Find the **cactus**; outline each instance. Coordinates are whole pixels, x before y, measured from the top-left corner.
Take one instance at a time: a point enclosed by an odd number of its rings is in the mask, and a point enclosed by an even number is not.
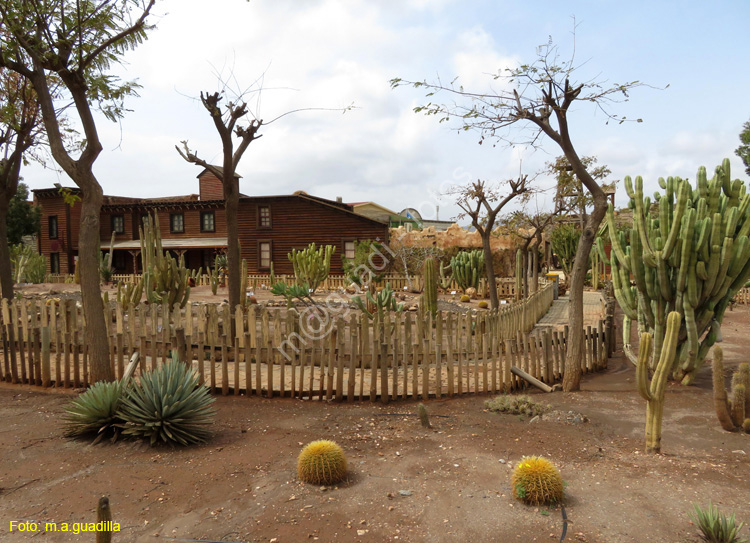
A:
[[[451,267],[453,271],[453,277],[464,293],[468,287],[478,288],[479,280],[484,270],[484,255],[482,250],[475,250],[473,251],[461,251],[451,259]]]
[[[347,473],[347,459],[341,447],[332,441],[324,440],[318,440],[310,443],[303,448],[298,457],[297,472],[300,480],[307,483],[317,485],[331,485],[342,481]]]
[[[478,303],[477,307],[481,309],[486,309],[488,308],[488,304],[487,301],[483,300]]]
[[[211,290],[213,295],[217,295],[218,289],[220,282],[220,275],[218,267],[214,266],[214,268],[209,270],[208,277],[209,275],[209,282]]]
[[[744,426],[747,417],[750,413],[747,409],[748,398],[747,391],[750,386],[750,364],[745,363],[740,365],[739,369],[733,375],[730,399],[725,388],[724,377],[723,350],[717,344],[713,349],[713,387],[715,408],[720,424],[724,430],[731,431]]]
[[[114,243],[116,233],[113,232],[110,240],[109,251],[107,254],[100,252],[99,257],[99,267],[101,279],[107,283],[111,280],[114,271],[112,266]]]
[[[600,255],[599,251],[595,249],[596,250],[591,251],[590,257],[591,265],[591,285],[594,290],[599,290],[600,270]]]
[[[515,265],[515,298],[518,302],[522,297],[523,287],[523,254],[521,248],[517,249]]]
[[[550,461],[543,457],[533,456],[529,457],[523,457],[513,472],[511,481],[514,497],[530,505],[540,505],[560,502],[563,498],[564,488],[564,483],[558,470]]]
[[[449,290],[452,284],[453,279],[452,270],[450,275],[446,274],[445,269],[451,269],[451,265],[449,263],[446,267],[441,261],[439,268],[440,284],[439,286],[445,291]]]
[[[465,294],[460,297],[460,301],[463,303],[467,303],[470,302],[471,298],[467,295]]]
[[[431,424],[429,420],[429,416],[425,406],[423,403],[419,403],[417,407],[418,415],[422,427],[427,428],[431,428]]]
[[[666,330],[659,360],[650,383],[648,378],[649,372],[649,361],[652,349],[653,337],[649,332],[642,333],[640,337],[639,352],[636,374],[638,390],[642,397],[647,401],[646,434],[646,452],[659,454],[661,450],[661,431],[665,392],[668,376],[676,355],[678,337],[680,328],[680,314],[674,310],[668,315],[667,320]]]
[[[274,269],[274,265],[272,261],[271,260],[270,265],[269,279],[271,287],[277,283],[275,274]]]
[[[184,263],[184,255],[180,256],[179,261],[163,251],[162,246],[158,217],[155,213],[154,217],[147,217],[144,221],[143,227],[139,227],[141,251],[144,272],[143,279],[148,303],[167,303],[170,307],[177,303],[183,308],[189,299],[190,287],[188,283],[189,273]]]
[[[143,288],[144,282],[143,277],[137,279],[135,283],[130,283],[124,284],[120,281],[118,284],[116,297],[118,304],[125,305],[132,303],[136,305],[139,304],[143,293]]]
[[[374,298],[369,289],[366,295],[366,302],[359,296],[355,296],[351,299],[357,306],[362,311],[372,320],[376,311],[379,316],[381,323],[384,312],[388,311],[399,312],[403,311],[404,305],[397,302],[389,283],[386,283],[386,285]]]
[[[710,349],[720,336],[720,326],[730,301],[750,277],[750,195],[741,181],[730,179],[729,159],[716,169],[714,177],[708,180],[705,168],[698,169],[696,189],[686,180],[678,178],[659,179],[663,194],[654,194],[658,214],[652,213],[651,199],[643,196],[643,179],[636,177],[635,186],[629,177],[625,177],[625,186],[634,210],[634,223],[629,232],[618,232],[615,226],[613,208],[609,206],[607,222],[613,255],[611,259],[613,283],[616,297],[625,314],[624,334],[628,334],[633,321],[637,321],[641,329],[652,333],[654,337],[654,351],[652,365],[659,357],[664,340],[666,315],[674,310],[680,314],[682,331],[678,343],[678,355],[671,373],[684,384],[692,384]],[[631,360],[635,359],[626,343],[625,349]],[[636,284],[630,287],[631,276]]]
[[[288,258],[292,262],[296,279],[298,284],[307,283],[311,289],[311,294],[314,294],[317,289],[328,276],[330,271],[330,260],[332,255],[335,251],[335,247],[331,245],[327,245],[323,247],[317,248],[315,243],[311,243],[306,249],[302,250],[293,249]]]
[[[430,257],[425,259],[423,266],[424,297],[425,308],[431,313],[433,317],[436,316],[438,309],[438,295],[437,290],[438,286],[437,281],[437,263],[434,258]]]

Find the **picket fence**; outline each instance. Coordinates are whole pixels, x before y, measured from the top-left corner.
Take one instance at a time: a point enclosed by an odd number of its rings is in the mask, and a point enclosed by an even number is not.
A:
[[[421,291],[424,287],[422,276],[418,274],[408,278],[404,275],[392,274],[387,274],[382,277],[379,284],[384,285],[388,282],[394,291],[412,290]],[[329,275],[318,288],[325,291],[332,291],[346,289],[351,285],[351,280],[343,275]],[[265,290],[271,287],[271,277],[267,274],[249,274],[247,284],[249,291]],[[515,278],[496,278],[499,299],[509,299],[515,297]],[[113,283],[133,283],[140,279],[141,274],[114,274],[111,279]],[[68,274],[47,275],[47,282],[54,283],[68,283],[73,282],[73,276]],[[296,283],[295,275],[281,274],[274,277],[275,282],[284,282],[288,287]],[[202,274],[196,281],[196,286],[210,286],[210,277],[206,274]],[[481,278],[477,290],[487,298],[488,294],[486,279]],[[451,280],[450,286],[442,290],[449,292],[454,291],[460,293],[461,289],[455,281]],[[545,286],[548,282],[546,278],[540,277],[539,281],[540,287]]]
[[[192,366],[213,393],[269,397],[278,396],[332,400],[379,400],[438,397],[514,390],[523,384],[509,370],[514,365],[549,385],[562,377],[569,331],[531,331],[553,302],[553,285],[548,285],[526,300],[498,310],[464,314],[440,311],[434,316],[420,312],[387,313],[373,319],[344,304],[321,313],[317,308],[273,309],[253,305],[232,311],[228,305],[190,304],[183,308],[151,304],[123,306],[111,302],[106,308],[110,342],[110,363],[119,379],[130,356],[137,351],[141,359],[139,371],[152,369],[169,359],[173,350]],[[32,300],[3,300],[0,314],[4,361],[0,368],[0,378],[9,382],[48,387],[86,387],[89,383],[89,359],[83,336],[84,321],[79,304],[71,300],[39,302]],[[603,324],[582,330],[587,344],[581,366],[585,373],[603,367],[610,353],[611,333]]]

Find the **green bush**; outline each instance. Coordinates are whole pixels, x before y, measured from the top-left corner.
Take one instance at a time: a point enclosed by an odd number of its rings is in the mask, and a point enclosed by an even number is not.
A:
[[[210,395],[207,387],[199,385],[198,377],[187,365],[180,363],[174,354],[172,360],[152,371],[141,374],[139,382],[133,384],[121,402],[117,415],[126,422],[122,425],[123,434],[148,438],[153,446],[159,439],[165,443],[186,445],[207,441],[215,413],[211,405],[215,401]]]
[[[47,264],[44,256],[36,253],[32,248],[24,244],[18,244],[10,247],[10,254],[13,278],[15,283],[43,283],[46,277]]]
[[[709,501],[708,507],[704,510],[698,504],[693,504],[694,514],[689,515],[701,531],[703,539],[709,543],[745,543],[749,540],[739,538],[739,532],[743,526],[743,523],[736,524],[734,513],[727,517],[718,511],[717,507]]]

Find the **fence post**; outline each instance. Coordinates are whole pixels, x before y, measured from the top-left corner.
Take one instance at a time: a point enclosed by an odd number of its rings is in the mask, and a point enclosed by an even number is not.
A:
[[[41,328],[41,372],[42,384],[45,388],[50,386],[51,377],[50,360],[50,330],[48,325]]]

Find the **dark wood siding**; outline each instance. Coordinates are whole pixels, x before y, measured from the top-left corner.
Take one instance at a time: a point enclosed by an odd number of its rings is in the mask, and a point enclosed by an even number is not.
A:
[[[60,273],[73,273],[73,257],[77,254],[80,217],[80,202],[76,203],[72,208],[66,204],[61,196],[56,196],[51,198],[41,198],[37,200],[42,212],[41,234],[39,238],[39,245],[40,251],[47,259],[47,272],[51,274],[50,259],[50,253],[59,253],[59,259]],[[58,235],[56,239],[50,239],[49,216],[57,216],[57,229]]]

